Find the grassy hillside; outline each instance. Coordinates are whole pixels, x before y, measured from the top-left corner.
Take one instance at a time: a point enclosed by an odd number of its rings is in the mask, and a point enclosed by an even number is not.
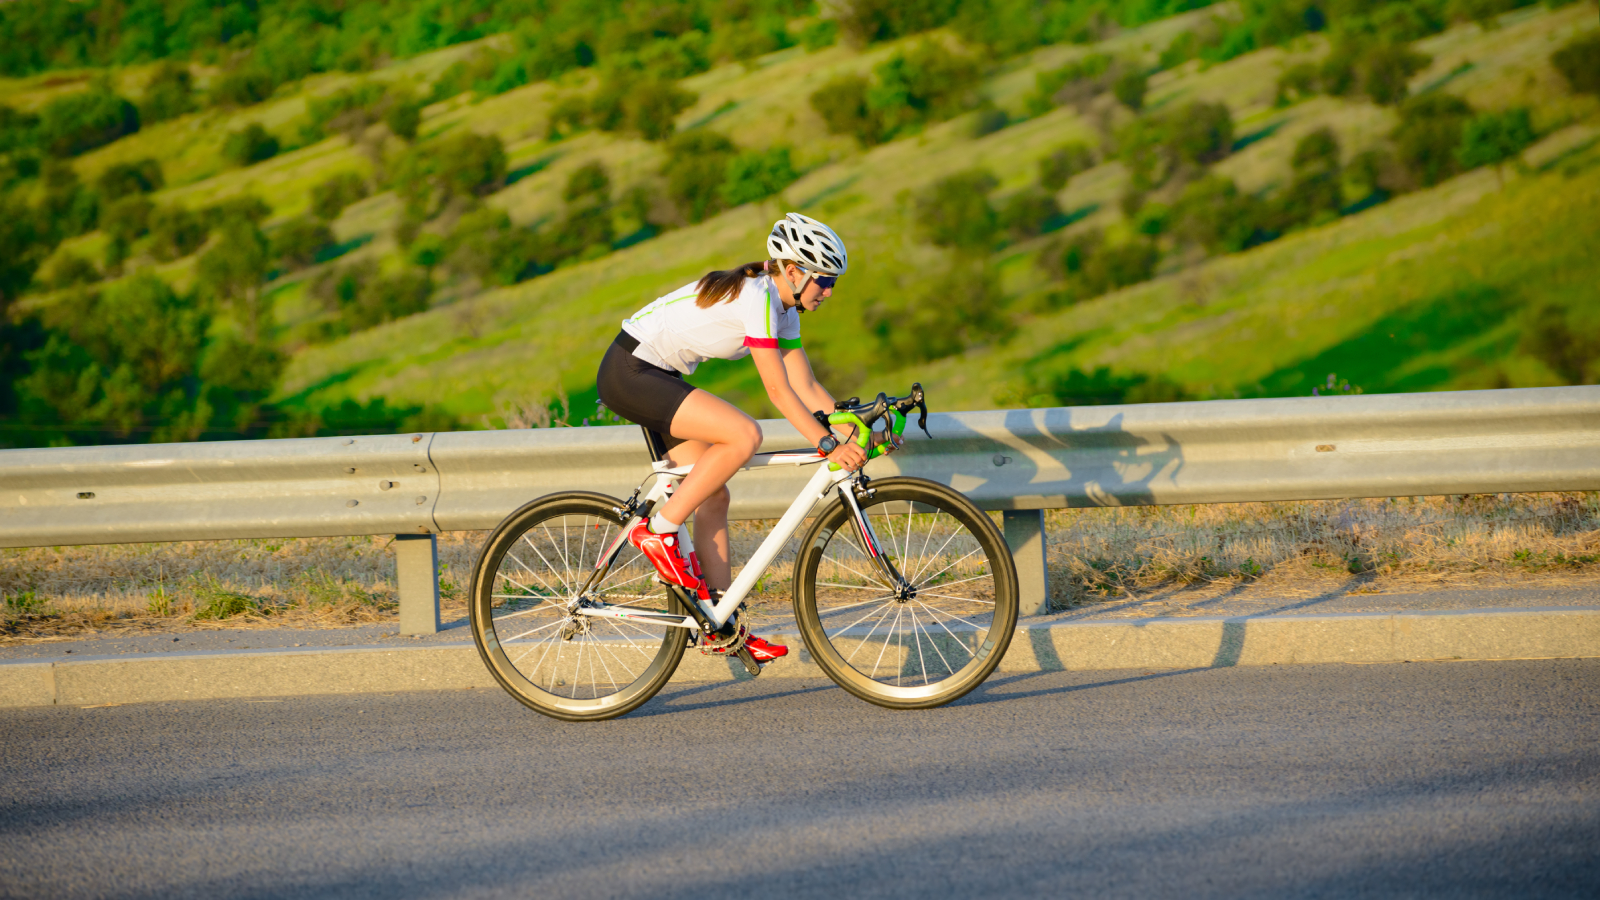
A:
[[[908,193],[958,170],[985,165],[1001,177],[1000,196],[1033,181],[1038,160],[1067,140],[1097,140],[1096,124],[1068,106],[974,140],[970,115],[929,129],[922,136],[857,152],[837,138],[800,142],[814,167],[776,201],[739,209],[609,256],[301,353],[288,371],[284,391],[298,399],[381,396],[415,402],[438,398],[466,417],[491,412],[501,405],[592,393],[592,370],[618,321],[638,306],[707,270],[758,256],[760,235],[784,209],[796,209],[833,223],[851,244],[853,269],[826,310],[805,322],[808,346],[841,393],[890,388],[919,376],[947,409],[1035,403],[1052,375],[1074,368],[1162,376],[1196,396],[1306,394],[1331,371],[1370,392],[1555,384],[1558,377],[1518,348],[1524,306],[1551,298],[1592,304],[1600,263],[1596,256],[1595,103],[1564,91],[1546,60],[1552,45],[1596,23],[1592,3],[1515,14],[1493,31],[1463,25],[1422,43],[1434,62],[1412,79],[1414,92],[1450,87],[1481,107],[1528,104],[1549,133],[1501,187],[1495,171],[1481,170],[1247,252],[1189,265],[1171,258],[1155,281],[1051,313],[1043,298],[1058,285],[1034,263],[1062,237],[1059,233],[1007,248],[995,260],[1016,326],[1011,337],[945,360],[899,365],[867,331],[861,312],[893,296],[954,308],[964,297],[944,293],[948,253],[911,237]],[[1196,62],[1153,78],[1148,106],[1156,109],[1195,98],[1227,102],[1239,123],[1241,148],[1217,166],[1248,189],[1265,190],[1287,179],[1294,141],[1320,126],[1332,127],[1350,156],[1394,127],[1394,110],[1355,100],[1322,96],[1285,109],[1273,105],[1276,74],[1297,58],[1315,59],[1325,48],[1311,37],[1285,50],[1266,50],[1203,69]],[[688,123],[736,102],[716,123],[751,141],[825,133],[809,108],[785,101],[843,69],[863,69],[895,48],[891,44],[864,55],[839,47],[820,54],[779,53],[753,72],[730,66],[689,81],[703,97],[681,120]],[[1098,50],[1151,55],[1203,13],[1124,33],[1107,47],[1048,47],[1015,61],[985,85],[997,105],[1019,107],[1035,73]],[[1058,197],[1062,208],[1081,218],[1065,231],[1118,225],[1125,172],[1112,161],[1077,176]],[[557,146],[547,167],[496,198],[526,220],[548,207],[568,157],[602,151],[620,162],[653,150],[591,135],[603,147]],[[696,380],[763,411],[758,382],[747,363],[706,366]]]
[[[766,229],[787,209],[828,221],[849,243],[852,267],[826,308],[804,322],[807,350],[835,394],[899,390],[920,379],[940,409],[1311,393],[1331,375],[1367,392],[1545,385],[1600,379],[1600,342],[1561,337],[1599,319],[1600,99],[1575,92],[1551,64],[1551,52],[1600,26],[1595,2],[1529,6],[1403,38],[1416,62],[1400,82],[1413,98],[1460,98],[1474,115],[1525,110],[1534,143],[1503,166],[1481,166],[1429,186],[1393,161],[1412,104],[1376,103],[1359,89],[1318,89],[1287,97],[1280,82],[1294,71],[1324,72],[1347,47],[1335,29],[1266,41],[1250,17],[1291,2],[1206,7],[1124,30],[1102,20],[1071,42],[1006,53],[947,28],[895,40],[798,45],[705,70],[675,82],[695,98],[673,121],[678,134],[720,133],[745,152],[787,148],[797,177],[777,194],[697,221],[669,199],[672,143],[621,130],[560,126],[560,110],[604,90],[602,66],[497,93],[467,90],[423,107],[415,139],[402,139],[381,123],[308,131],[304,124],[319,102],[374,83],[400,96],[426,97],[448,73],[516,52],[516,35],[495,35],[353,73],[310,74],[249,107],[214,106],[151,125],[74,158],[71,167],[87,186],[115,167],[155,158],[165,176],[151,203],[200,211],[232,198],[260,197],[270,205],[264,241],[308,220],[314,190],[335,174],[352,173],[376,190],[331,219],[333,241],[308,267],[274,266],[263,285],[264,326],[242,320],[241,304],[217,301],[196,273],[203,251],[160,262],[140,237],[126,265],[109,265],[91,290],[107,294],[150,271],[204,309],[210,334],[259,338],[284,360],[259,402],[279,415],[314,414],[349,401],[433,410],[432,427],[465,427],[567,397],[573,422],[593,414],[593,369],[624,316],[705,272],[760,257]],[[455,247],[457,229],[484,209],[505,211],[516,235],[554,235],[571,212],[570,178],[598,162],[608,174],[617,222],[629,196],[646,198],[628,232],[499,286],[448,262],[422,261],[419,246]],[[958,116],[930,116],[875,144],[834,132],[809,98],[848,75],[875,79],[931,41],[974,64],[981,75]],[[505,150],[504,173],[482,197],[460,196],[410,225],[398,175],[424,152],[463,134],[492,135]],[[978,248],[935,245],[925,227],[931,190],[974,169],[992,173],[991,213],[1048,193],[1052,212],[1033,229],[1000,229]],[[371,327],[341,325],[328,280],[364,265],[391,275],[424,272],[432,289],[425,310]],[[28,114],[96,83],[138,99],[160,67],[146,62],[107,70],[58,70],[0,81],[3,104]],[[1227,108],[1228,141],[1205,160],[1166,161],[1153,179],[1132,149],[1141,126],[1171,128],[1202,104]],[[9,317],[57,323],[84,310],[85,286],[53,288],[48,276],[70,258],[109,260],[104,227],[61,240]],[[1206,246],[1183,231],[1189,192],[1226,178],[1260,221],[1238,246]],[[1306,179],[1302,148],[1322,133],[1335,142],[1335,205],[1316,216],[1272,219]],[[1078,246],[1149,251],[1149,269],[1091,291],[1067,261]],[[750,363],[709,363],[692,379],[762,415],[772,414]],[[282,142],[282,152],[248,166],[226,159],[229,137],[254,123]],[[1076,143],[1093,158],[1056,190],[1041,187],[1041,163]],[[1113,66],[1091,93],[1072,92],[1097,76],[1050,82],[1053,73],[1100,70]],[[1143,87],[1133,100],[1114,99],[1110,81],[1135,74]],[[198,91],[227,74],[223,65],[191,64]],[[36,206],[48,202],[43,176],[12,191]],[[1356,188],[1360,160],[1389,181]],[[793,35],[826,23],[811,17],[787,24]]]

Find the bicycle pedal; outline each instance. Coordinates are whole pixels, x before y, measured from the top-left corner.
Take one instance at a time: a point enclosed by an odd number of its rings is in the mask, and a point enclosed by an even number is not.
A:
[[[761,664],[756,661],[752,653],[746,648],[741,647],[736,654],[744,665],[748,673],[752,677],[756,677],[760,675],[762,669]]]

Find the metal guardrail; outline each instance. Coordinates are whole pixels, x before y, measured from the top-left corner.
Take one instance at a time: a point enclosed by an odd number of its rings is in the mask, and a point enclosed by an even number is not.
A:
[[[1026,571],[1043,566],[1038,517],[1014,512],[1052,508],[1600,489],[1600,386],[1487,391],[1250,400],[931,414],[929,442],[912,427],[906,450],[869,464],[872,475],[912,474],[950,484],[987,509],[1014,511],[1005,518],[1013,548],[1032,543]],[[579,487],[625,497],[649,472],[638,428],[628,426],[213,443],[0,450],[0,547],[245,538],[386,534],[413,535],[491,528],[521,503],[547,493]],[[737,475],[731,485],[736,519],[780,515],[809,475],[805,470],[767,469]],[[767,451],[805,445],[783,420],[762,421]],[[1024,593],[1039,597],[1043,576]]]

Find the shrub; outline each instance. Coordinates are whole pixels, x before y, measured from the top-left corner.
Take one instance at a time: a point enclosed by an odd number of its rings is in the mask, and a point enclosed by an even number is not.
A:
[[[266,323],[266,310],[261,302],[260,286],[270,268],[270,250],[268,242],[254,223],[244,217],[226,219],[221,225],[219,240],[198,259],[195,272],[202,289],[215,299],[231,306],[242,330],[250,342],[255,343]]]
[[[1157,245],[1152,240],[1136,239],[1124,243],[1102,247],[1083,263],[1078,281],[1083,297],[1092,297],[1148,280],[1153,274],[1160,255]]]
[[[838,23],[831,19],[817,19],[802,28],[799,37],[800,43],[807,52],[814,52],[832,45],[837,41],[838,33]]]
[[[37,211],[39,220],[37,230],[40,237],[50,243],[94,229],[103,210],[97,194],[84,186],[70,163],[60,159],[45,159],[38,172],[44,188],[44,195]]]
[[[1200,245],[1210,252],[1235,252],[1267,239],[1262,226],[1264,212],[1259,201],[1249,195],[1240,193],[1232,180],[1221,176],[1210,175],[1186,186],[1174,210],[1174,232],[1180,239]]]
[[[1061,190],[1075,174],[1086,170],[1094,165],[1094,154],[1085,143],[1075,142],[1065,145],[1039,161],[1039,183],[1044,189],[1053,193]]]
[[[922,289],[923,296],[912,296],[905,305],[880,305],[870,310],[867,317],[872,329],[897,359],[920,361],[944,358],[964,351],[973,344],[1007,335],[1013,326],[1003,310],[1004,295],[992,270],[977,261],[957,259],[949,270]]]
[[[352,330],[358,330],[425,311],[435,287],[426,273],[408,269],[393,275],[374,277],[362,284],[353,303],[344,310],[344,317]]]
[[[973,119],[972,134],[973,138],[980,138],[1006,128],[1011,123],[1010,116],[1005,110],[992,105],[982,105]]]
[[[393,103],[384,115],[384,123],[394,135],[408,141],[415,140],[420,126],[422,111],[422,107],[419,103],[407,100]]]
[[[1408,82],[1411,76],[1425,68],[1430,61],[1429,57],[1398,44],[1379,44],[1364,53],[1358,65],[1358,80],[1362,92],[1379,105],[1395,105],[1408,97]]]
[[[469,213],[461,218],[444,246],[445,262],[452,270],[477,278],[482,285],[510,285],[524,278],[535,265],[536,242],[533,235],[524,229],[516,228],[502,209],[485,208]]]
[[[367,182],[358,172],[346,171],[334,175],[313,186],[310,195],[312,212],[318,217],[330,222],[338,218],[345,208],[367,196]]]
[[[810,102],[832,133],[852,135],[865,146],[875,145],[926,122],[943,121],[972,106],[979,73],[976,62],[969,57],[953,53],[934,40],[924,40],[904,51],[896,53],[875,67],[873,81],[852,75],[838,76],[811,95]]]
[[[1295,174],[1290,186],[1276,201],[1271,227],[1278,232],[1301,224],[1335,217],[1342,206],[1342,175],[1339,143],[1330,129],[1324,127],[1307,134],[1297,142],[1291,161]]]
[[[609,202],[611,187],[611,181],[604,165],[598,161],[592,161],[573,171],[569,176],[562,194],[563,200],[569,204],[597,198],[603,202]]]
[[[724,181],[718,189],[726,206],[730,208],[765,199],[778,193],[799,177],[792,165],[790,147],[779,146],[763,151],[747,151],[728,159]]]
[[[1517,349],[1538,359],[1567,384],[1591,384],[1600,382],[1600,318],[1592,314],[1584,315],[1577,309],[1571,309],[1549,300],[1527,308],[1522,319],[1522,337]]]
[[[149,227],[151,255],[162,261],[171,261],[193,254],[204,244],[209,230],[202,216],[180,205],[157,207],[151,214]]]
[[[161,63],[153,72],[145,87],[139,107],[141,121],[148,124],[168,120],[192,111],[195,107],[192,75],[186,66],[168,60]]]
[[[985,169],[971,169],[942,179],[919,193],[915,200],[916,230],[922,238],[934,244],[972,253],[986,252],[992,248],[999,226],[998,217],[986,198],[999,181]]]
[[[252,193],[228,198],[211,205],[202,212],[202,217],[207,227],[215,229],[234,221],[242,221],[258,227],[272,214],[272,207]]]
[[[1401,120],[1392,135],[1400,161],[1424,187],[1437,184],[1461,171],[1456,151],[1461,145],[1465,125],[1472,118],[1473,110],[1465,100],[1447,93],[1436,92],[1417,97],[1405,103],[1401,110]]]
[[[314,218],[301,216],[284,223],[271,236],[271,256],[287,269],[292,271],[312,264],[317,261],[319,255],[335,243],[333,232],[326,222]]]
[[[1592,32],[1587,35],[1573,40],[1552,54],[1551,63],[1561,74],[1575,93],[1600,94],[1600,32]]]
[[[1015,194],[1005,201],[999,213],[999,222],[1007,231],[1013,240],[1024,240],[1039,235],[1050,222],[1061,215],[1061,210],[1052,194],[1033,190],[1026,190]]]
[[[212,105],[230,107],[242,107],[259,103],[269,98],[275,90],[276,85],[271,75],[263,70],[248,67],[223,74],[212,84],[208,93]]]
[[[1515,160],[1535,139],[1528,108],[1514,108],[1503,112],[1479,114],[1467,122],[1463,131],[1461,143],[1456,150],[1457,161],[1464,170],[1491,164],[1500,169],[1507,161]]]
[[[5,105],[0,105],[0,153],[11,153],[35,146],[38,142],[37,130],[39,123],[39,117],[31,113],[20,111]]]
[[[102,278],[100,271],[88,260],[71,252],[64,252],[55,259],[44,279],[52,290],[60,290],[81,284],[86,284],[98,281]]]
[[[906,2],[902,0],[855,0],[842,9],[838,18],[839,27],[858,44],[890,40],[939,27],[954,18],[960,5],[952,0],[926,0],[922,2]]]
[[[397,168],[395,179],[396,191],[406,203],[407,216],[417,223],[430,217],[454,196],[483,197],[503,187],[507,172],[507,161],[503,143],[497,135],[484,135],[468,131],[462,131],[418,146],[405,156]]]
[[[848,135],[854,138],[864,146],[873,146],[885,140],[885,128],[881,116],[869,105],[868,96],[871,85],[866,78],[855,75],[836,76],[810,96],[810,104],[824,121],[830,133]]]
[[[153,192],[165,186],[160,164],[154,159],[147,158],[133,162],[114,164],[106,168],[96,180],[96,187],[103,201],[110,202],[132,194]]]
[[[1144,99],[1148,86],[1148,77],[1144,72],[1134,69],[1129,69],[1118,76],[1112,84],[1112,93],[1121,104],[1136,112],[1142,109]]]
[[[1308,98],[1317,93],[1320,83],[1318,66],[1308,62],[1301,62],[1287,68],[1279,76],[1277,82],[1275,104],[1279,106],[1285,106]]]
[[[251,122],[242,129],[230,133],[224,142],[223,155],[226,160],[235,166],[244,167],[272,158],[279,152],[280,142],[259,123]]]
[[[736,154],[736,147],[726,136],[707,129],[697,129],[673,136],[669,144],[662,174],[667,180],[667,195],[689,222],[699,222],[721,210],[723,201],[720,189],[727,177],[728,163]]]
[[[1035,88],[1026,101],[1030,115],[1040,115],[1059,105],[1081,104],[1108,90],[1113,59],[1105,54],[1092,54],[1056,69],[1037,73],[1035,77]]]
[[[140,127],[139,112],[132,103],[100,85],[85,91],[66,95],[51,101],[39,113],[38,135],[40,144],[56,157],[77,155],[138,131]]]
[[[102,208],[98,225],[112,241],[130,244],[148,232],[153,205],[148,198],[138,193],[115,201]]]
[[[605,76],[589,102],[586,120],[600,130],[630,132],[650,141],[664,140],[674,132],[676,114],[693,105],[698,96],[667,80],[653,77],[637,78],[633,73],[613,70]]]

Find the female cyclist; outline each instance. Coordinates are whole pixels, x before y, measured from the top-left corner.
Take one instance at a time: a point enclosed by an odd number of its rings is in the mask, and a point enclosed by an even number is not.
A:
[[[788,213],[767,236],[767,260],[714,272],[658,299],[622,322],[621,331],[603,357],[597,378],[600,401],[620,416],[662,435],[673,465],[695,465],[668,502],[633,530],[629,539],[651,560],[664,580],[709,595],[731,586],[727,482],[759,449],[763,436],[757,421],[728,402],[683,381],[704,360],[752,358],[771,402],[808,441],[841,467],[856,469],[866,463],[866,453],[853,442],[840,442],[811,412],[833,410],[834,397],[818,383],[801,344],[799,314],[820,308],[849,264],[844,244],[831,228],[802,214]],[[759,663],[786,656],[788,648],[751,636],[746,644]],[[692,513],[695,517],[694,540],[700,571],[680,550],[679,529]]]

